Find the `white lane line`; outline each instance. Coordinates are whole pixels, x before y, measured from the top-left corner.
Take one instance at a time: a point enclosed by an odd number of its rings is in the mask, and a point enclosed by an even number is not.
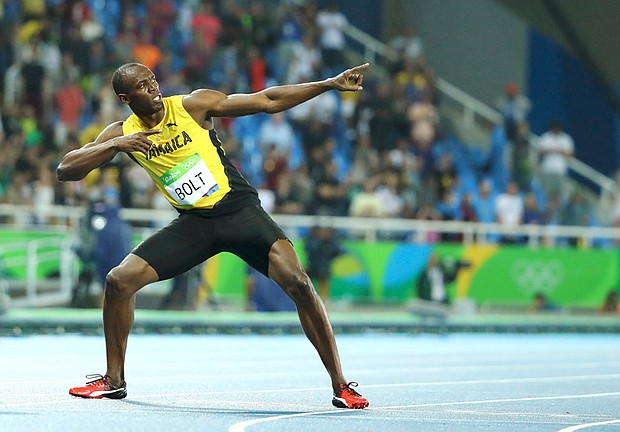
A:
[[[497,399],[493,399],[473,401],[467,401],[445,402],[410,405],[387,406],[372,408],[375,409],[396,409],[420,407],[448,406],[465,405],[476,405],[490,403],[515,402],[526,401],[551,400],[574,399],[599,397],[620,396],[620,392],[608,392],[604,393],[581,394],[573,395],[544,396],[534,397],[517,398]]]
[[[590,398],[612,396],[620,396],[620,392],[611,392],[607,393],[601,393],[574,395],[544,396],[538,397],[517,398],[497,399],[470,401],[464,401],[403,405],[394,406],[372,407],[365,410],[369,411],[412,408],[422,407],[443,406],[472,405],[513,402],[569,399]],[[246,428],[260,423],[271,422],[286,419],[299,417],[329,414],[349,413],[356,412],[356,410],[337,410],[333,409],[328,411],[320,411],[291,414],[267,417],[250,420],[234,424],[229,428],[229,432],[245,432]]]
[[[229,432],[245,432],[246,427],[252,426],[260,423],[278,421],[278,420],[315,415],[327,414],[348,413],[353,412],[350,410],[341,410],[337,411],[333,409],[328,411],[318,411],[284,415],[267,417],[258,419],[249,420],[232,425],[229,429]]]
[[[599,379],[603,379],[607,380],[620,378],[620,374],[598,374],[594,375],[579,375],[567,376],[545,377],[517,378],[488,379],[480,380],[439,381],[427,382],[403,383],[364,385],[363,388],[388,387],[417,386],[430,386],[453,385],[487,384],[506,383],[548,382],[567,381],[592,380]]]
[[[370,384],[363,385],[362,388],[409,387],[427,387],[482,384],[495,384],[539,382],[575,381],[586,380],[609,380],[620,379],[620,374],[599,374],[595,375],[576,375],[572,376],[517,378],[474,380],[446,381],[396,383]],[[325,387],[309,387],[307,388],[290,388],[274,389],[244,390],[243,393],[250,394],[275,393],[321,391],[328,389]],[[238,394],[238,390],[230,391],[199,392],[177,393],[166,393],[166,396],[203,396],[233,394]],[[132,398],[160,398],[161,394],[134,394]]]
[[[8,404],[0,404],[0,408],[17,407],[22,407],[42,405],[48,405],[66,403],[75,402],[75,399],[71,398],[66,399],[60,399],[37,402],[10,403]]]
[[[572,376],[517,378],[475,380],[421,382],[369,384],[362,386],[366,388],[405,387],[426,387],[486,384],[500,384],[513,383],[575,381],[580,380],[614,380],[620,378],[620,374],[599,374],[597,375],[578,375]],[[299,392],[326,391],[327,387],[309,387],[307,388],[289,388],[275,389],[243,390],[247,394],[257,394]],[[238,394],[238,390],[232,390],[229,391],[195,392],[173,393],[167,393],[163,396],[167,398],[175,397],[224,395],[229,394]],[[7,404],[0,402],[0,408],[10,407],[43,405],[56,403],[53,401],[45,401],[41,402],[33,401],[29,402],[11,403]],[[142,393],[138,392],[130,394],[131,398],[135,400],[154,398],[162,398],[162,393]],[[57,401],[64,403],[74,401],[74,397]],[[22,393],[17,396],[28,397],[34,396],[29,393]]]
[[[558,432],[573,432],[578,430],[587,428],[595,426],[599,426],[611,424],[620,423],[620,419],[615,419],[617,420],[613,420],[591,423],[573,426],[559,430]]]
[[[441,368],[442,367],[408,368],[390,368],[389,373],[411,374],[422,375],[428,372],[440,371],[444,372],[454,369],[460,371],[474,371],[479,369],[499,371],[506,370],[515,371],[523,369],[529,371],[533,368],[540,368],[551,369],[560,373],[559,369],[569,368],[574,365],[553,365],[533,364],[512,366],[511,365],[499,366],[490,365],[471,367],[466,366]],[[178,383],[180,381],[201,380],[208,381],[215,378],[238,377],[248,376],[252,378],[267,377],[281,375],[285,372],[263,373],[249,373],[194,374],[169,376],[163,375],[146,375],[136,376],[130,379],[131,383],[148,382],[155,380],[159,383],[170,382]],[[42,385],[69,385],[72,377],[46,380],[24,380],[14,379],[0,381],[0,390],[12,391],[11,387],[16,385],[25,386],[33,384]],[[376,374],[377,369],[355,369],[347,374],[353,375]],[[610,362],[606,363],[595,363],[584,366],[600,369],[609,365],[614,366],[617,370],[618,362]],[[324,376],[325,370],[318,370],[314,371],[304,371],[304,377],[311,376]],[[577,375],[576,376],[609,378],[620,377],[620,374]],[[290,375],[290,370],[285,374]]]

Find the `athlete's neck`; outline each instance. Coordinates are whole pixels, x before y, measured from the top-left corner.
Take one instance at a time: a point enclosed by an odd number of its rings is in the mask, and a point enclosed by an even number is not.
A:
[[[165,111],[166,110],[162,109],[156,113],[150,114],[144,114],[136,113],[137,116],[144,125],[150,129],[152,128],[161,122],[165,115]]]

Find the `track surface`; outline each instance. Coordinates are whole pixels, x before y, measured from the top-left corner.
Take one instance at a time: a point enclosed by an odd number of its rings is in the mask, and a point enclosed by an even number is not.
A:
[[[123,400],[87,400],[69,397],[67,388],[84,383],[84,374],[104,372],[105,360],[102,336],[59,335],[0,338],[0,430],[5,431],[93,431],[128,430],[135,431],[322,432],[351,430],[360,431],[556,431],[620,431],[620,335],[572,334],[530,335],[500,334],[408,335],[388,334],[338,335],[340,351],[346,376],[360,383],[358,390],[372,402],[368,410],[340,410],[332,407],[329,380],[314,350],[305,337],[297,335],[131,335],[127,358],[128,397]]]

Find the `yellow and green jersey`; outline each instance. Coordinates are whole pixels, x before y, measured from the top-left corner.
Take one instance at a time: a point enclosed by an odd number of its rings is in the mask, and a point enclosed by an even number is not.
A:
[[[151,128],[145,126],[135,114],[130,115],[123,124],[123,134],[127,135],[138,131],[159,130],[163,132],[148,137],[154,144],[146,155],[141,152],[131,152],[130,157],[145,169],[156,184],[160,191],[173,206],[180,211],[198,211],[206,214],[225,213],[236,209],[244,205],[258,202],[256,190],[251,186],[227,158],[214,129],[208,130],[200,126],[185,109],[182,103],[183,95],[163,98],[165,114],[160,123]]]

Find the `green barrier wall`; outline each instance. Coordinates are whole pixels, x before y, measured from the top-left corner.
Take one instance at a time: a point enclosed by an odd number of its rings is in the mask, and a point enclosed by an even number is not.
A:
[[[21,279],[25,279],[26,275],[26,269],[25,262],[27,254],[27,249],[16,249],[10,246],[20,243],[25,244],[30,241],[59,240],[58,244],[69,236],[65,233],[45,231],[26,231],[15,229],[2,229],[0,232],[0,247],[9,247],[6,251],[0,252],[0,273],[10,278]],[[51,274],[57,274],[59,270],[59,260],[52,258],[50,259],[40,260],[37,272],[37,277],[42,279]],[[55,245],[38,248],[38,254],[59,255],[60,247]],[[24,265],[17,265],[7,268],[5,263],[9,261],[23,261]]]
[[[473,266],[460,272],[456,281],[448,286],[452,298],[467,297],[479,303],[530,304],[535,293],[543,292],[558,306],[599,307],[609,290],[618,286],[620,257],[617,249],[532,249],[522,246],[474,245],[445,244],[425,245],[391,242],[368,243],[361,241],[347,241],[342,243],[347,252],[333,262],[333,275],[331,281],[331,295],[333,299],[361,302],[402,302],[411,298],[416,280],[433,252],[445,259],[460,259],[470,261]],[[223,253],[209,260],[204,270],[205,277],[219,295],[242,299],[245,295],[246,264],[229,253]],[[26,232],[3,230],[0,234],[0,246],[18,241],[53,238],[64,238],[66,234],[43,232]],[[58,271],[58,263],[48,262],[39,270],[39,277]],[[303,241],[297,239],[295,246],[304,265],[306,261]],[[10,268],[9,277],[24,278],[25,268]],[[25,251],[14,251],[0,258],[4,260],[9,256],[25,255]]]
[[[350,241],[343,243],[347,253],[334,261],[331,288],[331,298],[361,302],[402,302],[411,298],[416,280],[433,252],[445,259],[462,259],[472,263],[471,268],[460,271],[457,280],[448,287],[452,298],[469,298],[479,303],[529,305],[537,291],[546,294],[551,301],[559,306],[584,307],[599,307],[608,291],[618,285],[619,254],[617,250],[555,249],[533,249],[517,246],[477,245],[467,246],[450,244],[416,245],[393,242],[370,243]],[[218,259],[207,263],[216,290],[221,294],[240,298],[244,295],[243,286],[245,266],[238,258],[228,254],[221,254]],[[296,241],[296,248],[304,265],[306,261],[302,241]]]

